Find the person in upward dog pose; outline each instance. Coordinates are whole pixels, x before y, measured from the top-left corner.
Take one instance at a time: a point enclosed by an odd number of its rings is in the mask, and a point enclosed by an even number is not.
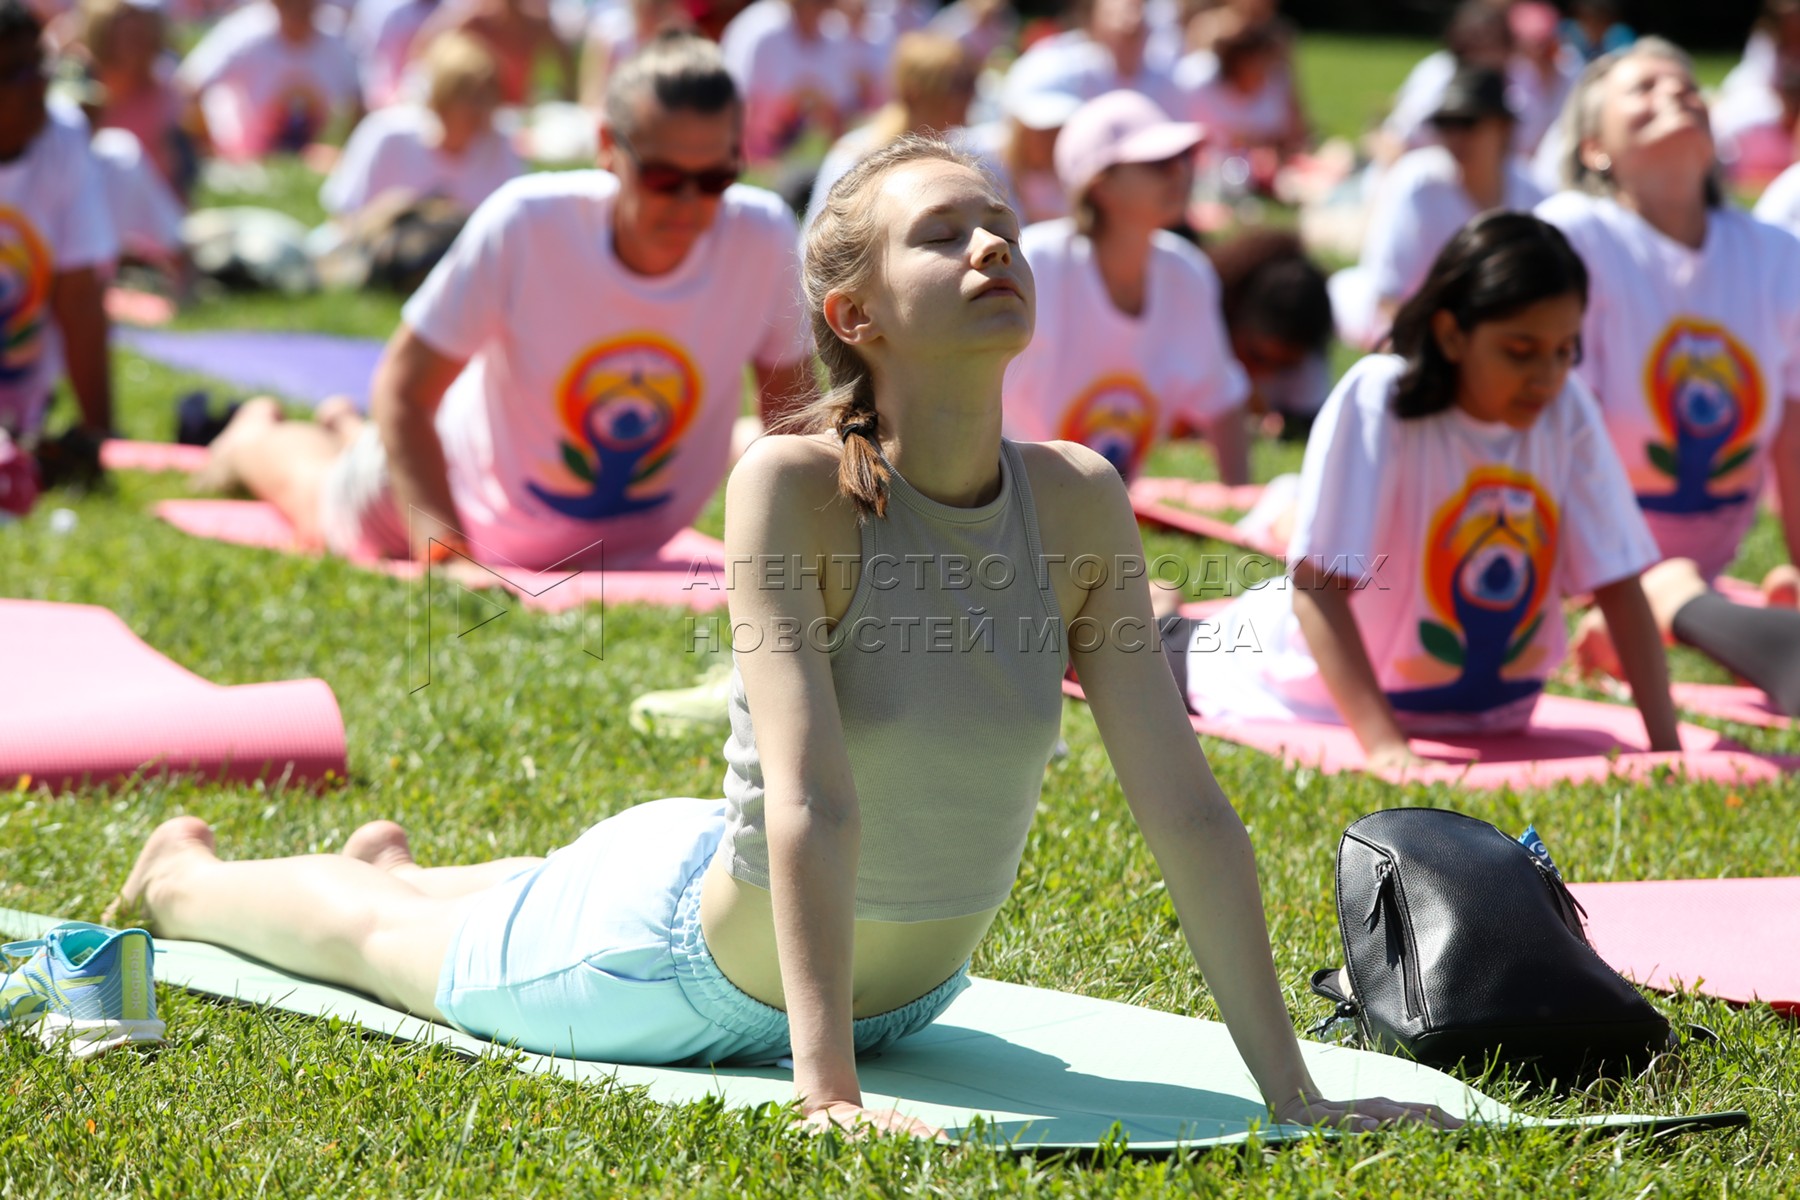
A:
[[[833,386],[792,433],[758,440],[735,469],[725,496],[728,559],[732,621],[749,631],[736,655],[722,800],[664,799],[626,809],[549,858],[419,870],[393,825],[366,826],[343,854],[238,862],[220,860],[203,821],[177,817],[152,834],[119,899],[162,934],[220,943],[494,1040],[536,1051],[632,1064],[770,1063],[789,1055],[805,1120],[932,1134],[915,1119],[865,1107],[856,1058],[928,1026],[966,985],[969,959],[1010,894],[1060,723],[1064,669],[1077,665],[1133,813],[1164,872],[1188,942],[1245,1062],[1278,1120],[1366,1128],[1403,1119],[1455,1123],[1440,1111],[1372,1098],[1325,1097],[1308,1073],[1274,968],[1249,836],[1210,772],[1157,646],[1143,575],[1097,584],[1068,563],[1143,553],[1123,483],[1106,459],[1078,444],[1017,444],[1000,436],[1004,369],[1031,338],[1036,293],[1014,216],[992,179],[945,143],[905,136],[858,163],[836,183],[807,240],[808,314]],[[913,628],[968,620],[973,602],[995,636],[965,653],[931,653]],[[896,588],[885,568],[902,554],[929,567]],[[830,567],[771,576],[758,565],[777,562]],[[950,576],[959,561],[998,564],[967,580]]]

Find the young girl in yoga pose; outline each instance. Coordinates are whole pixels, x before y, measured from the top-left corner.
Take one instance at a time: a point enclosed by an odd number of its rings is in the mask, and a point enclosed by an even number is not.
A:
[[[599,1060],[663,1064],[794,1061],[795,1086],[808,1121],[931,1132],[908,1117],[864,1110],[855,1058],[929,1024],[966,985],[967,961],[1009,894],[1058,730],[1065,660],[1077,664],[1133,812],[1163,869],[1190,945],[1249,1068],[1277,1118],[1366,1128],[1389,1120],[1450,1118],[1378,1099],[1326,1100],[1308,1076],[1274,970],[1249,839],[1194,740],[1150,630],[1150,599],[1140,573],[1123,587],[1066,564],[1142,554],[1134,519],[1116,470],[1075,444],[1021,445],[1001,439],[1001,376],[1031,335],[1035,292],[1013,215],[988,177],[942,143],[906,137],[858,164],[837,183],[807,242],[807,291],[814,331],[835,390],[810,412],[817,432],[759,440],[731,475],[725,504],[736,665],[723,801],[663,799],[615,815],[551,857],[428,870],[413,865],[398,826],[365,825],[341,854],[252,862],[221,862],[202,821],[177,817],[153,833],[121,895],[161,934],[222,943],[300,973],[330,979],[500,1043]]]
[[[1582,375],[1598,397],[1607,429],[1664,560],[1645,576],[1645,587],[1663,634],[1695,647],[1766,691],[1775,708],[1800,717],[1800,575],[1786,563],[1763,580],[1768,608],[1738,606],[1711,589],[1711,582],[1736,558],[1772,475],[1790,558],[1800,561],[1800,240],[1722,202],[1706,106],[1684,53],[1666,41],[1648,37],[1589,66],[1565,109],[1566,191],[1542,203],[1538,213],[1565,232],[1595,277],[1595,301],[1585,316]],[[1619,670],[1606,626],[1591,618],[1578,636],[1577,653],[1587,665]]]
[[[1528,214],[1494,212],[1467,224],[1438,255],[1423,286],[1400,310],[1392,332],[1393,354],[1367,357],[1343,378],[1315,422],[1304,459],[1287,581],[1252,590],[1210,622],[1166,621],[1163,633],[1194,711],[1210,716],[1342,722],[1350,727],[1376,767],[1403,768],[1415,762],[1406,735],[1521,729],[1564,649],[1561,597],[1590,591],[1620,637],[1621,657],[1654,750],[1679,750],[1663,652],[1638,576],[1658,558],[1590,392],[1569,372],[1579,357],[1588,275],[1559,231]]]

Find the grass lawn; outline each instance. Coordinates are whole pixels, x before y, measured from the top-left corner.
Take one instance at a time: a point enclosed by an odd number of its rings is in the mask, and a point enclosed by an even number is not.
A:
[[[1753,1128],[1656,1144],[1640,1137],[1472,1136],[1459,1143],[1418,1132],[1270,1152],[1223,1152],[1144,1162],[1107,1151],[1088,1159],[1020,1158],[897,1142],[856,1145],[789,1135],[782,1113],[656,1107],[637,1095],[524,1077],[494,1062],[470,1065],[438,1051],[378,1044],[339,1024],[254,1013],[164,990],[169,1047],[75,1066],[0,1038],[0,1194],[210,1196],[514,1195],[967,1196],[1159,1196],[1185,1193],[1284,1196],[1726,1196],[1800,1193],[1800,1066],[1794,1026],[1767,1013],[1694,998],[1658,999],[1670,1019],[1712,1027],[1722,1042],[1604,1095],[1519,1101],[1535,1114],[1748,1108]],[[649,741],[628,729],[625,706],[641,690],[685,684],[701,665],[687,651],[686,616],[645,608],[608,609],[604,663],[580,653],[579,617],[517,612],[434,659],[434,686],[408,691],[408,585],[333,562],[288,558],[193,540],[147,517],[147,504],[183,492],[178,477],[121,476],[113,495],[49,498],[29,521],[0,530],[0,595],[108,605],[157,650],[225,684],[319,675],[335,689],[348,729],[352,782],[323,794],[158,782],[55,796],[25,790],[0,795],[0,905],[94,919],[156,823],[184,811],[211,820],[227,857],[333,851],[362,820],[388,815],[410,827],[420,859],[432,864],[547,851],[621,808],[659,796],[719,793],[716,740]],[[1313,967],[1340,961],[1330,885],[1337,833],[1357,815],[1402,803],[1454,807],[1515,831],[1534,821],[1571,878],[1586,880],[1800,873],[1794,804],[1785,787],[1742,791],[1669,778],[1637,786],[1565,786],[1528,795],[1456,793],[1290,771],[1258,753],[1207,742],[1214,768],[1255,838],[1279,970],[1300,1025],[1323,1015],[1303,984]],[[1153,863],[1134,829],[1087,709],[1069,704],[1063,722],[1072,755],[1050,770],[1015,895],[974,963],[984,976],[1212,1017],[1217,1014],[1188,957]],[[1322,122],[1357,122],[1372,111],[1422,46],[1309,39],[1304,79]],[[385,335],[398,308],[390,299],[357,295],[205,303],[183,322]],[[171,398],[198,382],[119,352],[120,423],[134,437],[168,438]],[[1754,576],[1782,555],[1778,531],[1765,520],[1739,569]],[[1204,453],[1174,447],[1151,464],[1157,473],[1207,473]],[[1258,477],[1297,467],[1297,449],[1260,447]],[[1198,559],[1207,547],[1153,533],[1148,548]],[[1751,746],[1795,752],[1800,737],[1739,731]],[[286,172],[277,181],[297,209],[314,182]],[[79,517],[72,532],[56,533],[48,515],[63,506]],[[1679,675],[1709,677],[1697,660],[1678,655]],[[717,503],[701,524],[717,533]]]

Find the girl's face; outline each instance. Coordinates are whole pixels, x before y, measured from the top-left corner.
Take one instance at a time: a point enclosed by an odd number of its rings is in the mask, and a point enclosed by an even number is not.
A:
[[[1033,275],[1018,248],[1019,226],[1017,218],[983,175],[944,160],[925,160],[896,167],[881,180],[875,199],[877,227],[884,231],[875,278],[855,294],[839,293],[827,298],[827,312],[840,332],[857,331],[845,340],[873,349],[878,342],[888,354],[917,358],[986,351],[1015,355],[1031,340],[1035,307]]]
[[[1582,149],[1590,168],[1607,159],[1622,186],[1629,187],[1629,179],[1646,173],[1685,168],[1703,173],[1712,166],[1714,146],[1705,102],[1691,74],[1680,62],[1646,53],[1625,58],[1601,82],[1600,116],[1595,136]]]
[[[1194,171],[1192,154],[1185,153],[1161,162],[1120,164],[1107,168],[1091,186],[1089,193],[1107,224],[1149,230],[1168,228],[1182,221],[1193,185]]]
[[[1578,356],[1584,309],[1579,295],[1571,293],[1536,302],[1514,314],[1479,323],[1472,330],[1462,330],[1451,313],[1440,309],[1432,319],[1432,331],[1444,356],[1458,368],[1457,405],[1477,421],[1505,424],[1519,430],[1528,429],[1561,391]]]

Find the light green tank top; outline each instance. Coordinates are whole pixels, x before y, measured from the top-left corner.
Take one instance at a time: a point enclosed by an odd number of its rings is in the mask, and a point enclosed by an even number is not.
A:
[[[928,499],[894,474],[885,518],[866,520],[861,529],[861,571],[850,605],[827,643],[845,739],[856,785],[861,828],[855,918],[904,922],[955,918],[999,906],[1012,887],[1060,724],[1066,655],[1061,617],[1042,554],[1034,505],[1018,448],[1002,440],[1000,493],[980,508],[957,508]],[[730,701],[731,734],[725,746],[728,824],[721,852],[735,878],[766,888],[770,884],[762,771],[741,678],[734,668]]]

